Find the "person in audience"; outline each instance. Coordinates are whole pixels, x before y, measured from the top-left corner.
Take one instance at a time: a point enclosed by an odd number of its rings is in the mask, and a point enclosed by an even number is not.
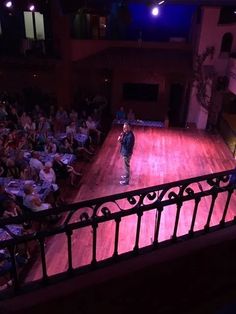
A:
[[[76,122],[72,121],[66,128],[66,135],[67,137],[69,136],[73,136],[74,138],[75,134],[76,136],[77,130]]]
[[[35,192],[32,184],[25,184],[24,186],[24,190],[23,205],[27,208],[31,210],[32,212],[36,212],[44,210],[51,208],[51,205],[48,203],[43,203],[38,194]]]
[[[20,168],[20,179],[25,180],[31,180],[38,181],[38,177],[39,178],[37,173],[36,170],[28,165],[25,165]]]
[[[16,165],[16,159],[13,157],[9,157],[8,159],[7,157],[6,164],[7,168],[8,172],[7,171],[7,176],[15,178],[19,178],[20,174],[19,169]]]
[[[94,108],[92,115],[93,122],[94,120],[97,126],[98,125],[100,124],[101,116],[101,111],[99,107],[98,108]]]
[[[5,190],[5,186],[2,184],[0,184],[0,202],[1,204],[6,201],[9,200],[15,200],[15,196],[14,195],[10,193]]]
[[[54,157],[53,164],[53,168],[55,172],[56,176],[60,177],[58,178],[66,179],[69,175],[71,185],[73,186],[77,185],[75,183],[77,178],[82,176],[82,173],[80,172],[75,171],[74,167],[64,164],[59,154],[56,154]]]
[[[51,184],[55,184],[56,180],[56,176],[54,171],[52,167],[52,163],[50,162],[46,162],[44,167],[40,170],[39,175],[40,179],[43,181],[47,182]],[[57,187],[54,188],[58,189],[58,185]]]
[[[67,139],[70,145],[70,148],[72,148],[72,154],[74,154],[78,157],[76,158],[82,158],[88,161],[90,161],[90,158],[88,158],[95,154],[86,148],[87,147],[79,146],[79,145],[78,141],[72,136],[68,136]]]
[[[91,153],[94,153],[94,148],[92,146],[92,140],[90,135],[89,134],[89,130],[87,126],[86,121],[82,121],[80,128],[79,126],[79,131],[82,135],[83,134],[87,136],[87,139],[84,145],[84,147],[88,149]]]
[[[52,167],[52,163],[50,162],[46,162],[44,168],[41,170],[40,171],[39,176],[42,181],[51,185],[51,189],[53,196],[55,205],[58,205],[64,202],[61,196],[61,192],[58,185],[56,183],[56,177],[55,172]]]
[[[34,107],[32,114],[33,115],[33,119],[36,121],[38,118],[39,117],[42,115],[42,110],[38,104],[37,103]]]
[[[45,144],[44,147],[44,152],[49,153],[55,154],[57,150],[57,146],[53,141],[52,139],[47,139]]]
[[[81,125],[83,121],[86,121],[88,116],[86,110],[82,110],[82,111],[79,116],[79,125]]]
[[[101,131],[97,129],[97,127],[96,123],[92,118],[91,116],[88,116],[86,123],[87,126],[89,130],[89,134],[93,140],[94,136],[95,137],[95,141],[98,145],[100,143]]]
[[[18,150],[16,156],[15,162],[15,166],[20,169],[22,169],[24,167],[28,166],[28,162],[26,158],[24,156],[24,151],[20,150]]]
[[[18,150],[28,150],[30,149],[30,145],[29,145],[27,140],[25,136],[23,136],[19,139],[18,144]]]
[[[9,198],[2,203],[2,207],[3,211],[1,213],[0,211],[0,216],[6,218],[13,217],[22,214],[22,211],[20,207],[15,201],[15,200]]]
[[[135,113],[134,113],[132,108],[130,108],[128,112],[127,117],[128,121],[134,121],[135,119]]]
[[[75,122],[76,125],[78,122],[78,112],[76,112],[73,108],[69,114],[69,117],[71,122]]]
[[[116,119],[118,120],[122,120],[126,119],[126,114],[123,106],[122,105],[119,109],[119,110],[116,111]]]
[[[74,153],[72,145],[68,139],[69,138],[64,138],[61,143],[60,146],[59,150],[60,150],[61,153],[65,153],[72,154]]]
[[[39,119],[38,130],[39,134],[43,135],[46,139],[49,134],[51,128],[49,123],[47,119],[45,117],[41,116]]]
[[[55,120],[55,132],[65,132],[65,128],[68,123],[68,117],[67,112],[63,109],[64,108],[60,106],[56,113]]]
[[[43,164],[40,160],[39,157],[39,153],[37,152],[32,152],[32,157],[30,159],[30,163],[29,161],[30,167],[32,167],[38,174],[42,168],[43,170]]]
[[[24,130],[27,132],[31,130],[36,130],[36,123],[29,117],[30,118],[28,123],[25,125]]]
[[[23,129],[26,130],[27,130],[31,122],[31,120],[30,116],[28,116],[26,112],[23,112],[20,118],[19,119],[20,124]]]

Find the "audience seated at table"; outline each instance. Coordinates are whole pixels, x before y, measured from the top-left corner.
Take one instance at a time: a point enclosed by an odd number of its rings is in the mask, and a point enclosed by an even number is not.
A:
[[[14,199],[10,198],[8,199],[6,199],[3,203],[2,201],[2,206],[0,208],[0,217],[8,218],[9,217],[13,217],[22,214],[22,211],[20,207],[16,202]]]
[[[43,169],[40,170],[39,175],[40,180],[45,183],[50,184],[50,186],[53,198],[53,202],[56,206],[64,203],[64,201],[61,194],[61,191],[57,183],[56,182],[56,175],[54,170],[52,167],[52,163],[50,162],[46,162],[43,168]]]
[[[29,164],[30,164],[30,167],[34,169],[38,174],[42,168],[43,170],[43,164],[40,160],[40,158],[39,160],[40,156],[38,152],[32,152],[32,153]]]
[[[58,186],[56,186],[56,176],[54,171],[52,167],[52,163],[50,162],[46,162],[44,166],[40,171],[39,173],[39,177],[41,180],[51,184],[55,185],[54,191],[58,189]]]
[[[57,146],[53,141],[53,139],[47,139],[45,144],[44,147],[44,152],[49,153],[53,153],[54,155],[57,151]]]
[[[25,194],[23,198],[23,205],[27,208],[33,212],[36,212],[48,209],[52,207],[51,204],[47,203],[44,203],[41,199],[39,195],[35,192],[32,184],[25,184],[24,188],[24,192]]]
[[[74,138],[75,134],[76,136],[77,130],[76,122],[72,121],[66,128],[66,133],[67,137],[69,136],[73,136]]]
[[[2,93],[0,90],[0,177],[25,180],[26,181],[32,180],[38,182],[40,173],[41,180],[44,173],[44,181],[48,175],[44,163],[53,158],[53,154],[59,153],[64,154],[66,153],[75,155],[79,161],[90,161],[95,152],[96,145],[100,142],[101,128],[101,119],[104,101],[96,101],[103,98],[90,95],[87,102],[82,98],[79,103],[72,104],[72,109],[67,111],[65,108],[55,106],[57,102],[45,104],[41,103],[36,97],[33,104],[24,103],[24,96],[19,96],[6,92]],[[53,159],[53,167],[55,170],[55,159],[58,159],[60,171],[57,169],[57,177],[61,171],[61,177],[68,176],[72,185],[76,184],[77,178],[81,178],[81,172],[75,170],[76,168],[72,165],[63,164],[61,156]],[[62,139],[61,133],[66,133],[66,138]],[[50,154],[48,160],[43,153]],[[85,107],[82,105],[84,100]]]
[[[30,116],[25,112],[23,112],[19,120],[21,126],[26,132],[30,130],[34,130],[36,129],[36,125],[35,122],[33,122]]]
[[[82,159],[88,161],[90,161],[90,159],[93,154],[94,153],[90,151],[85,147],[83,147],[79,146],[78,142],[75,140],[73,136],[71,136],[63,139],[61,143],[59,148],[59,152],[62,153],[75,154],[78,159]]]
[[[63,139],[60,144],[59,149],[60,152],[63,153],[73,154],[74,153],[74,149],[78,147],[73,147],[73,143],[75,142],[71,143],[67,137]]]
[[[39,177],[37,172],[34,168],[30,167],[28,164],[23,166],[20,169],[20,179],[27,181],[29,180],[38,181],[38,179]]]
[[[88,125],[87,127],[86,121],[82,121],[81,124],[80,128],[79,126],[79,131],[82,135],[83,134],[87,136],[87,139],[85,143],[84,142],[84,147],[85,147],[92,153],[94,153],[94,149],[92,145],[92,139],[90,135]]]
[[[101,135],[101,131],[97,128],[97,125],[96,120],[95,122],[91,116],[88,116],[87,121],[86,119],[86,124],[89,130],[89,134],[96,144],[99,144],[100,142]]]
[[[82,173],[77,171],[75,171],[74,167],[64,164],[59,154],[56,154],[54,157],[53,164],[53,168],[55,172],[56,176],[56,177],[66,179],[69,175],[71,185],[74,186],[76,185],[76,179],[81,177],[82,175]]]

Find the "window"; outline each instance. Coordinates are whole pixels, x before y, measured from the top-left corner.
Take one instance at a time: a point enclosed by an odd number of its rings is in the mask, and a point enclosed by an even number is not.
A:
[[[125,83],[123,86],[123,99],[126,100],[146,101],[157,101],[159,88],[158,84],[154,84],[136,83]]]
[[[233,35],[230,33],[225,33],[222,39],[221,46],[221,53],[228,52],[226,53],[230,53],[231,51],[232,44],[233,40]]]
[[[236,9],[236,7],[226,6],[228,7],[222,7],[220,12],[219,21],[218,23],[221,24],[231,24],[236,23],[236,14],[234,13]]]
[[[25,31],[25,35],[27,39],[40,40],[45,40],[44,20],[43,14],[42,14],[38,12],[33,12],[25,11],[24,13]]]

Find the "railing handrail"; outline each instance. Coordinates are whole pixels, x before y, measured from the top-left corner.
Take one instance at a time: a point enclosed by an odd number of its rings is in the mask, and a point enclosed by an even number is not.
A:
[[[181,211],[184,203],[193,200],[192,205],[191,214],[188,218],[188,228],[187,237],[192,237],[195,232],[196,220],[198,212],[198,207],[204,197],[210,196],[208,206],[209,206],[205,224],[202,230],[206,232],[210,232],[212,214],[213,214],[215,203],[219,194],[225,193],[226,197],[221,205],[219,215],[215,224],[221,227],[225,226],[229,206],[233,192],[236,188],[236,184],[230,179],[232,174],[235,174],[235,169],[220,172],[186,179],[112,195],[79,202],[35,213],[31,213],[14,217],[0,219],[0,229],[9,225],[22,223],[31,220],[37,220],[50,215],[68,213],[65,219],[50,229],[32,232],[18,236],[13,234],[10,239],[6,240],[0,242],[0,248],[5,248],[9,250],[13,267],[14,288],[16,292],[20,285],[17,273],[14,252],[16,245],[22,243],[27,243],[33,240],[38,241],[40,248],[43,277],[43,282],[48,282],[48,278],[53,276],[48,276],[44,245],[47,238],[57,234],[65,234],[68,242],[68,269],[63,271],[68,274],[75,270],[72,265],[73,258],[72,241],[73,231],[85,228],[90,226],[92,232],[92,236],[90,248],[92,255],[91,261],[86,264],[86,267],[90,265],[104,264],[105,260],[112,262],[117,261],[117,257],[131,253],[141,252],[144,247],[140,247],[140,238],[143,213],[151,210],[155,210],[155,218],[151,219],[149,226],[153,236],[150,244],[155,249],[160,242],[160,231],[162,219],[161,218],[165,208],[171,205],[176,205],[173,213],[171,231],[167,234],[174,242],[178,237],[178,232],[181,222]],[[113,253],[104,260],[97,260],[97,229],[103,222],[114,221],[114,242]],[[133,242],[133,249],[121,253],[118,249],[119,245],[119,227],[124,217],[136,215],[135,219],[134,230],[135,239]],[[79,270],[85,267],[80,265],[75,269]],[[117,202],[122,199],[121,203]]]
[[[203,181],[207,179],[210,179],[218,177],[223,177],[231,174],[235,172],[235,169],[228,170],[211,174],[199,176],[181,180],[174,181],[158,185],[152,186],[146,188],[138,189],[126,192],[114,194],[107,196],[82,201],[61,206],[61,207],[52,208],[47,210],[42,211],[33,213],[27,213],[27,215],[18,216],[6,218],[0,218],[0,227],[7,224],[16,223],[20,223],[25,221],[25,217],[30,218],[34,218],[48,216],[49,214],[53,214],[66,212],[72,210],[76,210],[80,208],[91,206],[96,204],[100,204],[108,202],[113,200],[117,200],[140,194],[147,194],[155,190],[156,191],[164,189],[168,189],[185,184],[190,184],[199,181]]]

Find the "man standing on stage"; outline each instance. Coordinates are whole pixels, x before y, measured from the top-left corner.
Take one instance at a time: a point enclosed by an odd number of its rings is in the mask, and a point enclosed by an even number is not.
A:
[[[127,185],[129,184],[130,174],[130,162],[133,151],[134,144],[135,142],[135,138],[133,133],[131,130],[130,124],[127,122],[125,122],[123,126],[123,131],[118,138],[118,141],[121,143],[121,147],[120,152],[123,158],[124,162],[124,166],[125,172],[121,177],[120,185]]]

